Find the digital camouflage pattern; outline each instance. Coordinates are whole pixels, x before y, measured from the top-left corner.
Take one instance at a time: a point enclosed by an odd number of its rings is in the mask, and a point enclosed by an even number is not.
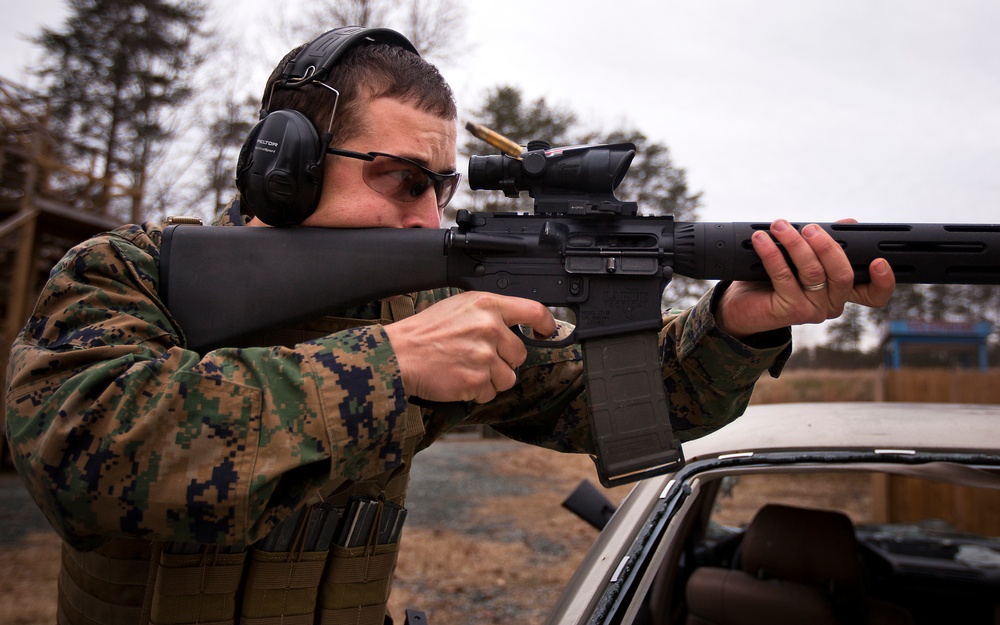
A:
[[[406,390],[402,387],[395,354],[380,324],[342,330],[295,346],[215,350],[202,356],[184,348],[184,337],[157,294],[159,225],[127,226],[74,247],[52,272],[29,322],[12,346],[6,397],[7,429],[18,470],[55,529],[76,549],[91,549],[115,537],[243,546],[258,540],[292,510],[345,482],[375,477],[400,465],[405,430]],[[710,293],[692,309],[667,315],[661,338],[664,377],[677,436],[686,441],[726,424],[745,410],[755,379],[771,366],[775,373],[789,352],[789,332],[780,333],[775,345],[758,350],[720,333],[713,324]],[[588,452],[590,445],[578,348],[530,348],[516,386],[488,404],[449,405],[447,409],[425,408],[422,448],[459,423],[488,424],[514,439],[563,451]],[[453,292],[444,289],[417,294],[417,312]]]

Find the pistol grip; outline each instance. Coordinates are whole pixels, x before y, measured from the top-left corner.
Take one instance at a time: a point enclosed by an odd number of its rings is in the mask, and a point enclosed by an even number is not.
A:
[[[606,488],[673,471],[681,467],[684,461],[680,444],[674,439],[663,382],[657,331],[644,331],[586,340],[582,342],[586,393],[596,454],[594,458],[600,480]]]

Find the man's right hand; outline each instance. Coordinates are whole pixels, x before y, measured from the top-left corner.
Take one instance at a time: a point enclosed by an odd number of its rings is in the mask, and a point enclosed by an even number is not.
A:
[[[441,301],[417,314],[384,327],[397,357],[405,390],[409,394],[430,401],[474,401],[482,403],[492,400],[498,393],[510,389],[518,378],[514,370],[526,360],[527,351],[521,339],[509,328],[521,324],[531,326],[537,335],[552,335],[556,329],[556,322],[550,311],[542,304],[531,300],[479,292],[465,292]]]

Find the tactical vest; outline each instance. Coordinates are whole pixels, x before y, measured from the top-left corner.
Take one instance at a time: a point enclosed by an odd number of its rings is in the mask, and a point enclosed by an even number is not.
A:
[[[387,621],[387,603],[399,545],[399,532],[405,513],[403,507],[411,462],[424,431],[421,410],[411,404],[407,413],[402,465],[370,481],[347,483],[297,511],[250,548],[124,540],[114,540],[91,552],[80,552],[64,543],[58,586],[58,623],[69,625],[237,625],[381,625]],[[256,344],[289,346],[355,326],[371,324],[372,320],[325,318],[304,329],[280,330],[257,338]],[[413,315],[414,296],[403,296],[382,304],[380,323],[385,324]]]

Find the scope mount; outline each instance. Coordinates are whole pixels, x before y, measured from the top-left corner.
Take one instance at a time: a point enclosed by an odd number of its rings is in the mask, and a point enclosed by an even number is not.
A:
[[[636,216],[638,211],[638,203],[633,201],[626,202],[615,199],[596,200],[592,198],[570,197],[566,198],[547,196],[541,199],[535,198],[534,205],[534,214],[539,215],[546,215],[553,216],[557,215],[578,216],[582,215],[607,216]]]

